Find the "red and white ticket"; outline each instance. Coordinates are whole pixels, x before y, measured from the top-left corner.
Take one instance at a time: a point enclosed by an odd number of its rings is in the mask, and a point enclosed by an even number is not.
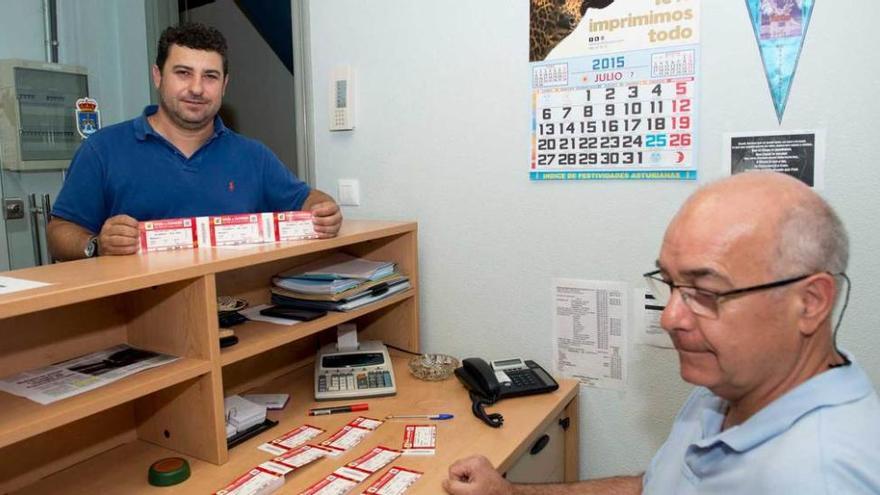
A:
[[[276,473],[283,476],[310,463],[318,460],[324,457],[330,453],[329,449],[324,448],[312,445],[304,445],[291,450],[280,456],[274,458],[259,465],[260,468]]]
[[[283,212],[274,212],[275,241],[307,239],[317,238],[318,235],[314,228],[311,212],[301,211],[287,211]]]
[[[335,452],[329,455],[336,456],[357,445],[370,433],[370,430],[356,426],[345,425],[326,440],[320,443],[321,446],[331,449]]]
[[[358,482],[346,478],[331,474],[299,494],[300,495],[345,495],[356,486]]]
[[[292,430],[277,438],[258,446],[258,449],[276,455],[282,455],[294,448],[304,444],[313,438],[325,432],[323,429],[310,425],[306,424]]]
[[[237,479],[222,489],[214,493],[214,495],[268,495],[273,493],[284,485],[285,478],[258,468],[254,468]]]
[[[368,487],[361,495],[398,495],[402,494],[414,483],[420,478],[423,473],[396,466],[393,467],[380,478]]]
[[[158,220],[139,222],[138,224],[140,243],[140,251],[145,252],[175,249],[193,248],[198,246],[198,239],[195,220],[191,218],[177,218],[171,219]]]
[[[387,448],[388,447],[378,446],[366,454],[350,462],[334,471],[334,474],[346,477],[361,482],[365,480],[370,476],[383,468],[401,455],[401,451]]]
[[[402,448],[404,455],[433,455],[436,451],[436,425],[406,425],[404,431],[404,438]]]
[[[247,244],[257,244],[267,242],[274,242],[274,227],[271,213],[254,213],[252,214],[238,214],[201,217],[196,218],[202,247],[214,246],[225,246]]]
[[[375,430],[384,423],[384,421],[367,417],[359,416],[347,424],[350,426],[354,426],[367,429],[372,431]]]

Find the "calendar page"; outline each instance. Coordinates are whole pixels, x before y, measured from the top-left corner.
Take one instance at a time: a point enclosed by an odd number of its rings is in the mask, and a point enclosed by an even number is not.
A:
[[[530,175],[531,180],[670,179],[697,179],[698,58],[698,0],[680,0],[671,4],[663,0],[642,0],[623,2],[619,0],[605,10],[587,10],[572,37],[583,43],[564,42],[543,61],[531,64],[531,83],[532,91]]]

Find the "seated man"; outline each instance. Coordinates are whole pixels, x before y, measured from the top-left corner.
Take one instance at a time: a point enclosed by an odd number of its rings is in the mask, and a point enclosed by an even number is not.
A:
[[[484,457],[471,457],[452,464],[444,487],[450,495],[607,494],[855,494],[880,494],[880,400],[863,370],[847,355],[836,350],[831,316],[848,261],[848,239],[843,225],[828,204],[804,184],[783,174],[754,172],[738,175],[701,188],[686,202],[667,228],[655,271],[645,274],[655,296],[665,307],[660,322],[671,337],[679,357],[681,378],[697,386],[674,421],[670,434],[643,475],[552,485],[512,485],[501,478]]]
[[[340,210],[332,198],[300,181],[262,144],[229,130],[217,115],[228,80],[227,44],[222,34],[215,29],[199,24],[186,23],[165,30],[159,40],[156,64],[152,68],[152,77],[160,98],[159,106],[148,106],[140,117],[101,130],[82,143],[74,158],[52,212],[47,234],[50,251],[57,260],[68,260],[99,255],[127,255],[138,251],[138,221],[197,216],[295,210],[311,210],[316,232],[322,237],[336,236],[342,221]]]

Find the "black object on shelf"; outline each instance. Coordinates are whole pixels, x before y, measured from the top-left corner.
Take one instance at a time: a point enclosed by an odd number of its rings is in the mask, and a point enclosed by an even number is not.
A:
[[[239,432],[232,436],[227,438],[227,448],[229,449],[251,438],[252,437],[277,425],[279,421],[274,421],[267,418],[264,422],[256,425],[243,431]]]
[[[228,311],[224,312],[218,312],[218,318],[219,326],[222,328],[227,328],[243,323],[248,320],[246,317],[237,311]]]

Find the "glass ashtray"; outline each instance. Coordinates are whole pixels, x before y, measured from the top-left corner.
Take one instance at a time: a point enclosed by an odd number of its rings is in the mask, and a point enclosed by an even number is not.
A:
[[[444,380],[450,377],[455,369],[459,366],[459,362],[457,358],[444,354],[424,354],[414,357],[409,361],[408,366],[411,373],[418,379],[429,381],[437,381]]]

